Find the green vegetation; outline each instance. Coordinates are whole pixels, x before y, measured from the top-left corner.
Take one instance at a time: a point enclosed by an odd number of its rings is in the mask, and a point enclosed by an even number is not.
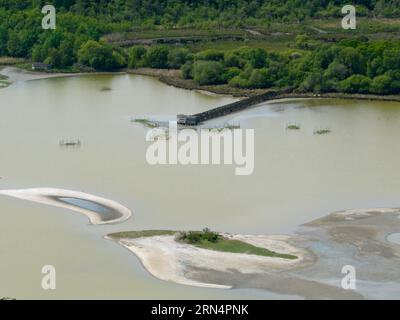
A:
[[[317,135],[322,135],[330,133],[332,131],[329,129],[318,129],[314,131],[314,134]]]
[[[200,244],[203,242],[209,242],[216,243],[222,239],[222,238],[218,233],[214,232],[207,228],[206,228],[202,230],[204,231],[196,231],[180,232],[177,236],[176,240],[183,242],[184,242],[195,245]]]
[[[81,47],[78,51],[78,60],[80,64],[85,65],[97,70],[112,70],[124,67],[126,64],[126,59],[125,55],[123,51],[114,49],[109,45],[100,43],[93,40],[89,40],[84,44]],[[59,64],[54,61],[49,61],[47,62],[57,66],[67,65],[61,61]]]
[[[336,44],[321,44],[315,48],[304,51],[303,46],[311,48],[313,44],[307,45],[307,41],[314,42],[300,36],[301,40],[299,44],[301,51],[270,52],[260,48],[255,49],[247,47],[242,47],[231,50],[224,50],[208,49],[194,54],[182,48],[177,49],[166,46],[155,46],[148,50],[143,47],[134,47],[130,49],[129,66],[141,67],[174,68],[180,65],[183,79],[193,79],[197,85],[214,85],[223,84],[233,87],[244,89],[276,89],[291,88],[295,91],[321,93],[328,92],[351,93],[400,94],[400,42],[393,40],[370,41],[363,39],[343,40]]]
[[[157,125],[151,121],[147,119],[143,118],[134,118],[136,119],[132,119],[132,122],[138,123],[150,128],[154,128],[158,126]]]
[[[12,83],[6,79],[8,78],[2,75],[0,75],[0,88],[3,88],[8,86]]]
[[[221,85],[239,90],[244,89],[275,89],[290,88],[294,91],[319,93],[330,92],[351,93],[400,94],[400,43],[396,35],[400,30],[400,11],[399,0],[356,0],[358,20],[357,30],[344,30],[340,28],[341,8],[346,0],[306,1],[289,0],[225,1],[162,0],[112,1],[54,0],[57,11],[57,30],[42,30],[41,25],[42,15],[40,10],[46,1],[14,0],[0,0],[0,56],[4,56],[51,64],[55,70],[61,71],[97,70],[108,71],[127,67],[134,68],[180,69],[183,79],[200,86]],[[145,44],[122,48],[123,41],[141,41]]]
[[[300,130],[301,128],[299,124],[294,123],[292,124],[288,124],[286,127],[286,129],[291,130]]]
[[[214,243],[209,241],[203,241],[194,245],[206,249],[226,252],[237,253],[249,254],[262,256],[273,257],[288,259],[297,259],[297,257],[293,255],[287,254],[278,253],[267,249],[251,245],[251,244],[239,240],[235,240],[224,238]]]
[[[215,232],[212,232],[210,229],[206,228],[202,231],[197,231],[181,232],[177,234],[176,240],[190,244],[201,248],[218,251],[236,253],[240,253],[249,254],[272,257],[277,257],[287,259],[296,259],[297,257],[293,255],[287,254],[283,254],[271,251],[267,249],[255,246],[245,242],[238,240],[230,239],[226,238]]]
[[[192,72],[194,81],[200,85],[210,85],[222,83],[222,75],[223,69],[222,64],[216,61],[196,61],[193,65],[193,70]]]
[[[173,235],[177,233],[175,231],[163,230],[145,230],[143,231],[130,231],[108,234],[109,237],[114,238],[134,238],[149,237],[167,235]]]
[[[90,19],[96,19],[101,26],[109,24],[116,29],[124,29],[130,27],[139,28],[149,26],[179,27],[214,28],[253,25],[263,25],[278,22],[284,23],[291,22],[301,22],[309,18],[324,19],[341,16],[340,9],[344,5],[349,3],[345,0],[327,0],[323,1],[305,0],[301,1],[293,0],[262,0],[252,1],[230,0],[183,0],[179,1],[173,0],[139,0],[135,1],[119,0],[102,1],[98,0],[87,1],[81,0],[54,0],[53,3],[60,12],[66,15],[70,13],[77,16],[84,16]],[[391,18],[400,16],[399,4],[397,0],[355,0],[351,3],[355,5],[360,16],[379,17]],[[29,0],[0,0],[0,7],[6,10],[28,10],[34,7],[42,6],[47,2],[42,0],[33,1]]]

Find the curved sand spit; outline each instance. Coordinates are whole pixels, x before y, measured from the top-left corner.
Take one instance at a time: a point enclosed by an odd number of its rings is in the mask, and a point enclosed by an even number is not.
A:
[[[131,210],[124,206],[114,201],[89,194],[77,191],[49,188],[33,188],[31,189],[7,190],[0,190],[0,195],[4,195],[48,205],[67,209],[86,215],[92,224],[107,224],[121,222],[127,220],[132,214]],[[80,205],[79,201],[85,201],[85,203],[93,204],[93,207],[100,208],[99,212],[87,207]],[[68,199],[72,199],[75,202],[68,202]]]

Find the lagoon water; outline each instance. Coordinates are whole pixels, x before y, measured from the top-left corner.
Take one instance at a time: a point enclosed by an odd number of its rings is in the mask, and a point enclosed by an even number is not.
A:
[[[245,112],[217,120],[223,123],[229,120],[240,123],[242,128],[255,128],[255,170],[252,176],[234,176],[234,165],[150,166],[145,160],[147,128],[130,122],[130,117],[146,115],[165,118],[181,113],[191,114],[230,102],[235,99],[169,87],[152,78],[129,75],[97,75],[19,82],[0,92],[0,189],[47,187],[77,190],[115,200],[132,209],[133,217],[122,224],[95,226],[89,224],[87,218],[67,210],[0,196],[0,295],[21,298],[155,298],[273,298],[278,296],[255,290],[227,290],[196,288],[168,283],[155,279],[145,271],[136,257],[118,245],[102,238],[107,233],[128,230],[157,229],[201,229],[206,226],[219,231],[254,234],[291,232],[299,225],[337,210],[376,207],[399,207],[400,175],[398,168],[400,161],[400,103],[312,99],[264,103]],[[41,287],[41,268],[45,265],[55,265],[57,272],[57,290],[44,291]],[[60,148],[59,140],[77,137],[82,143],[80,148]],[[327,127],[333,131],[327,135],[313,135],[314,130]],[[297,131],[286,130],[286,125],[292,122],[300,123],[301,129]]]

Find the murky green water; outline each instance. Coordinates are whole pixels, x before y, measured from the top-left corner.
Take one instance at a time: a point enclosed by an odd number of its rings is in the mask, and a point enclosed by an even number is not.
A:
[[[360,207],[399,207],[400,175],[398,165],[400,158],[400,105],[395,103],[322,100],[301,100],[261,106],[244,112],[236,121],[246,128],[255,128],[255,173],[250,176],[235,176],[232,165],[210,166],[149,166],[145,159],[147,128],[129,122],[132,115],[172,116],[179,113],[195,113],[233,100],[166,86],[151,78],[125,75],[111,76],[107,75],[52,79],[18,83],[0,92],[0,188],[52,187],[82,191],[115,200],[133,209],[133,217],[125,223],[106,226],[90,226],[86,217],[66,210],[4,197],[0,197],[0,296],[23,298],[254,298],[272,297],[269,293],[254,291],[206,289],[188,287],[159,281],[150,276],[131,253],[114,243],[101,239],[104,234],[125,230],[158,229],[200,229],[206,226],[221,231],[244,233],[273,233],[288,232],[300,224],[336,210]],[[57,291],[44,291],[41,287],[41,267],[47,264],[55,265],[57,272]],[[60,148],[59,140],[78,138],[82,143],[80,148]],[[315,136],[312,131],[326,126],[333,130],[329,135]],[[290,122],[300,123],[301,131],[287,131],[285,125]],[[109,86],[111,91],[101,90]]]

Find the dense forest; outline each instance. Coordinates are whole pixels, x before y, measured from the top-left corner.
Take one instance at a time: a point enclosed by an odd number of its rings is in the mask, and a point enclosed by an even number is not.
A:
[[[86,0],[54,0],[50,2],[62,12],[70,12],[76,15],[82,15],[92,17],[102,17],[108,22],[129,21],[136,25],[146,24],[150,25],[157,24],[179,26],[186,26],[192,24],[201,24],[213,22],[221,25],[243,23],[256,20],[265,20],[300,21],[308,17],[318,17],[339,16],[341,6],[348,4],[356,5],[360,14],[387,17],[398,17],[400,13],[400,0],[354,0],[350,2],[346,0],[217,0]],[[43,0],[0,0],[0,7],[6,10],[25,10],[42,6],[49,3]]]
[[[349,2],[344,0],[171,0],[57,0],[51,1],[57,10],[57,30],[45,30],[41,28],[42,13],[41,8],[48,1],[32,0],[0,0],[0,56],[20,57],[47,63],[58,69],[79,65],[98,70],[110,70],[127,67],[132,68],[144,67],[181,69],[183,78],[191,79],[200,85],[226,84],[232,87],[245,88],[277,88],[292,87],[302,91],[325,92],[374,93],[379,94],[400,93],[400,44],[398,40],[378,40],[370,41],[366,37],[332,43],[318,43],[304,35],[298,36],[291,49],[284,52],[270,52],[260,48],[251,48],[240,45],[237,49],[192,51],[182,46],[136,46],[126,49],[112,46],[100,40],[103,35],[114,32],[121,32],[139,28],[153,28],[159,26],[166,28],[224,28],[228,27],[243,28],[248,25],[267,25],[273,21],[299,23],[310,18],[341,17],[340,7]],[[364,16],[393,18],[400,17],[400,0],[354,0],[359,15]]]
[[[373,93],[378,94],[400,93],[400,41],[388,41],[346,40],[336,44],[326,44],[318,46],[310,52],[301,53],[293,52],[280,53],[267,51],[263,49],[252,49],[245,47],[227,51],[209,49],[193,54],[185,48],[169,48],[165,46],[154,46],[149,49],[139,46],[130,49],[127,58],[129,67],[174,68],[181,68],[182,76],[187,79],[192,79],[200,85],[227,84],[233,87],[252,89],[259,88],[280,88],[291,87],[304,92],[317,92]],[[302,47],[308,42],[305,38],[301,40]]]

